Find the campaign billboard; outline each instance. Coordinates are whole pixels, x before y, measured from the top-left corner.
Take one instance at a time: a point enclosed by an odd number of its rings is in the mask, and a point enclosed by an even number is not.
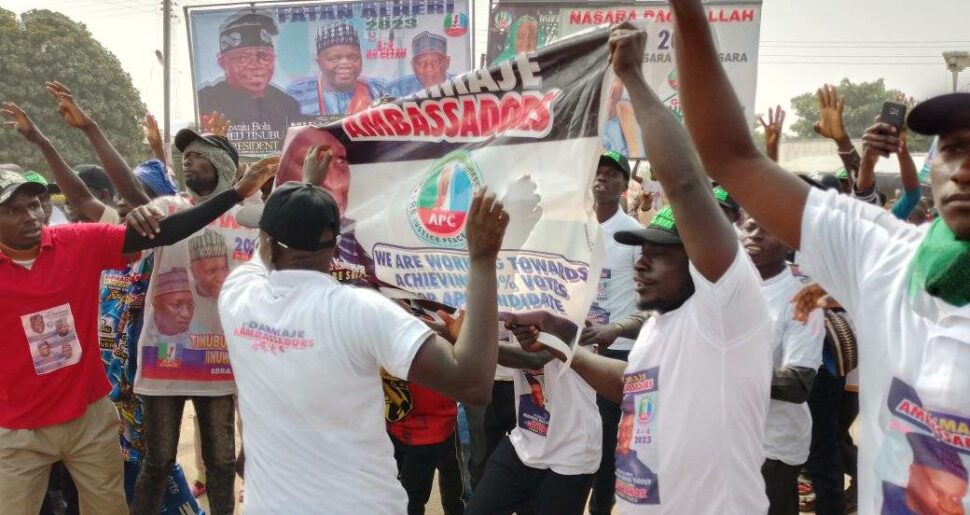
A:
[[[186,8],[197,120],[220,111],[231,121],[227,135],[242,155],[256,156],[280,151],[288,126],[329,122],[368,108],[373,101],[385,96],[403,97],[471,69],[469,6],[468,0],[409,0],[366,2],[259,2],[227,6]]]
[[[674,39],[672,13],[667,1],[651,0],[632,3],[601,1],[577,2],[555,2],[503,0],[493,4],[489,19],[488,63],[497,64],[520,52],[533,52],[557,40],[593,27],[631,21],[645,27],[648,33],[648,43],[643,68],[649,84],[671,110],[680,117],[677,73],[674,58]],[[753,121],[756,90],[761,14],[761,1],[709,2],[708,17],[717,42],[722,63],[749,118]],[[604,147],[632,158],[647,158],[642,143],[642,136],[633,114],[628,95],[620,82],[611,83],[608,103],[609,119],[601,135]]]

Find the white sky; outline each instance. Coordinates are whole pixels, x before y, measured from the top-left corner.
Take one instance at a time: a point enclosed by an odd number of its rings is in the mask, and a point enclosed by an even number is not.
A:
[[[951,91],[951,75],[945,68],[941,54],[945,50],[970,50],[970,35],[964,21],[970,19],[970,0],[764,0],[756,112],[762,112],[779,103],[787,108],[792,97],[828,82],[837,82],[846,76],[854,81],[886,78],[888,87],[900,89],[919,99]],[[162,45],[161,0],[0,0],[0,7],[19,13],[31,9],[44,8],[59,11],[84,24],[101,43],[118,57],[149,109],[161,118],[162,104],[162,67],[154,55]],[[224,3],[228,0],[183,0],[175,3],[176,18],[173,22],[173,64],[172,125],[177,128],[193,118],[193,98],[186,29],[183,18],[183,6]],[[485,51],[485,22],[489,3],[482,0],[471,0],[475,6],[475,55]],[[960,77],[961,90],[970,87],[969,70]]]

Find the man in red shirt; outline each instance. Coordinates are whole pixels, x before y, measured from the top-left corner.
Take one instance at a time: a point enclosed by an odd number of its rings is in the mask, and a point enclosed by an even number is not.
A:
[[[99,224],[79,224],[44,227],[45,215],[38,197],[45,189],[13,172],[0,171],[0,335],[0,417],[0,501],[4,515],[35,515],[41,506],[52,462],[64,461],[79,490],[81,514],[128,514],[123,487],[123,467],[118,442],[118,416],[108,396],[110,388],[101,363],[97,324],[101,271],[125,267],[129,256],[151,247],[175,243],[201,229],[244,198],[252,194],[276,171],[273,165],[252,166],[234,187],[193,208],[157,221],[151,220],[151,233],[140,228]]]

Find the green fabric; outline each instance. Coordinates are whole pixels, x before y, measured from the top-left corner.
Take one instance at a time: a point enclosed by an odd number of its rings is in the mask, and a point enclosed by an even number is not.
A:
[[[606,157],[612,160],[622,167],[621,160],[625,160],[626,158],[616,151],[610,150],[601,155],[604,157]]]
[[[38,183],[44,186],[48,186],[48,181],[42,176],[38,173],[33,171],[29,171],[24,174],[24,176],[28,181]]]
[[[842,180],[849,180],[849,176],[847,171],[844,167],[842,168],[836,172],[836,175],[837,179]]]
[[[970,241],[959,240],[941,218],[937,218],[917,250],[912,265],[910,281],[910,294],[912,299],[921,288],[930,295],[958,307],[970,305]]]
[[[675,220],[673,212],[670,206],[668,205],[659,211],[651,221],[648,227],[658,228],[663,230],[670,231],[675,229]]]
[[[716,198],[719,202],[725,202],[729,201],[729,196],[727,191],[721,186],[716,186],[713,191]]]

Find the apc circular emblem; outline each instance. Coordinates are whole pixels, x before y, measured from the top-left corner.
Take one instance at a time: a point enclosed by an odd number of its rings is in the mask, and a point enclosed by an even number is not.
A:
[[[465,239],[464,228],[468,210],[474,193],[482,187],[482,174],[468,151],[458,150],[448,154],[433,164],[423,180],[413,191],[407,205],[407,215],[411,228],[420,239],[439,247],[456,248],[465,248]]]
[[[465,35],[468,29],[468,16],[464,13],[453,13],[447,15],[444,20],[444,31],[446,35],[453,37],[459,37]]]
[[[500,31],[504,31],[510,28],[513,22],[513,15],[508,11],[499,11],[494,15],[494,20],[496,28]]]
[[[650,397],[639,399],[639,404],[637,412],[638,419],[642,423],[649,423],[653,418],[655,411],[655,405]]]

